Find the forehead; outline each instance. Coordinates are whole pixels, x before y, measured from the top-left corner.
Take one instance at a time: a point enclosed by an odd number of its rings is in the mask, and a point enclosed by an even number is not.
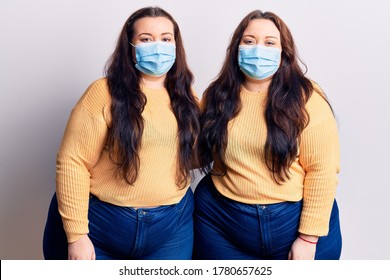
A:
[[[250,21],[246,29],[245,30],[243,35],[248,35],[261,36],[259,37],[266,36],[272,36],[280,38],[280,33],[276,26],[271,20],[265,19],[255,19]]]
[[[143,17],[145,18],[138,19],[134,24],[134,30],[136,34],[145,33],[154,33],[159,34],[168,32],[173,34],[174,30],[174,28],[173,24],[168,18],[164,17]]]

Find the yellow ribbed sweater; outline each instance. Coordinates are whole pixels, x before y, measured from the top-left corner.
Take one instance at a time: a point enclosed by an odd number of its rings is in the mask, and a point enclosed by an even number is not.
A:
[[[59,205],[59,210],[64,224],[64,228],[69,242],[75,241],[88,232],[88,205],[90,193],[102,200],[119,206],[148,207],[173,204],[179,202],[186,192],[188,187],[181,189],[175,184],[177,165],[178,141],[177,136],[178,131],[177,122],[170,105],[170,99],[167,91],[147,88],[142,89],[148,99],[142,115],[144,119],[144,130],[141,141],[141,147],[139,152],[140,162],[139,174],[133,186],[128,185],[125,181],[115,176],[113,164],[110,160],[106,143],[111,123],[111,99],[106,79],[102,78],[92,83],[72,110],[57,157],[56,189]]]
[[[303,197],[303,208],[298,232],[309,235],[322,236],[328,233],[329,220],[337,185],[337,174],[339,170],[339,147],[337,125],[331,110],[324,98],[318,93],[314,91],[306,106],[310,119],[309,125],[302,132],[299,150],[299,155],[290,168],[291,178],[282,185],[276,184],[265,164],[263,148],[266,140],[267,130],[264,115],[266,96],[265,94],[254,93],[242,88],[241,93],[242,108],[238,115],[228,123],[228,143],[225,156],[225,162],[227,166],[227,173],[224,177],[212,176],[213,182],[220,193],[227,197],[240,202],[251,204],[267,204],[288,201],[300,201]],[[217,162],[214,167],[219,167]]]

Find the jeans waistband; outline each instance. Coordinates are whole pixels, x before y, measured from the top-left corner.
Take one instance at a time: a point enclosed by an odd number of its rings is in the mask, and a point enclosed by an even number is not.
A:
[[[190,187],[189,187],[185,194],[178,203],[167,205],[163,205],[155,207],[140,207],[124,206],[120,206],[112,204],[111,203],[100,200],[96,195],[92,194],[90,194],[90,204],[92,200],[93,201],[98,201],[101,203],[109,204],[115,207],[121,207],[128,210],[137,212],[142,212],[142,211],[150,213],[157,213],[166,210],[167,208],[174,207],[181,209],[181,208],[185,207],[186,204],[188,200],[191,196],[192,195],[192,191]]]
[[[227,197],[220,193],[215,186],[215,185],[212,180],[211,174],[207,174],[205,180],[207,180],[207,184],[211,187],[209,189],[212,194],[216,199],[223,200],[224,202],[229,204],[229,205],[238,207],[242,209],[244,208],[250,211],[257,211],[257,209],[268,212],[281,207],[293,204],[299,204],[303,201],[302,200],[298,201],[286,201],[267,204],[249,204],[237,201]]]

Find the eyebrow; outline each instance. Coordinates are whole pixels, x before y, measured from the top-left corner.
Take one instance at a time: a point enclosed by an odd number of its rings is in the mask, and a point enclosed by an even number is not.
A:
[[[243,37],[247,37],[256,38],[254,35],[246,34],[244,34]],[[270,38],[279,39],[279,37],[273,36],[267,36],[264,38]]]
[[[141,33],[137,36],[139,37],[140,36],[146,35],[148,36],[152,36],[152,34],[150,33],[143,32],[145,33]],[[170,32],[163,32],[165,33],[161,33],[161,35],[169,35],[173,36],[174,35]]]
[[[266,38],[272,38],[279,39],[279,37],[275,36],[266,36]]]
[[[255,36],[254,35],[244,34],[243,37],[248,37],[255,38]]]

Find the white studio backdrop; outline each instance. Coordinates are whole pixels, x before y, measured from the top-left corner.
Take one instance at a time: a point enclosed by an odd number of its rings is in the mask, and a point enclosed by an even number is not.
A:
[[[327,94],[335,111],[339,124],[341,147],[341,168],[337,197],[340,209],[343,238],[342,260],[369,260],[390,259],[389,177],[389,136],[390,122],[388,52],[390,19],[387,14],[386,1],[374,0],[369,1],[249,0],[241,1],[219,0],[212,1],[202,0],[183,1],[177,0],[136,1],[124,0],[106,1],[0,0],[0,66],[1,96],[0,125],[1,136],[0,155],[0,259],[42,259],[42,237],[49,201],[55,189],[55,165],[56,155],[68,117],[73,106],[90,83],[103,75],[104,65],[113,50],[120,31],[127,17],[137,9],[146,6],[159,6],[171,13],[180,26],[190,66],[195,76],[194,87],[200,98],[203,91],[220,70],[230,37],[241,19],[252,10],[273,11],[285,21],[293,34],[301,57],[308,66],[308,76],[319,83]]]

